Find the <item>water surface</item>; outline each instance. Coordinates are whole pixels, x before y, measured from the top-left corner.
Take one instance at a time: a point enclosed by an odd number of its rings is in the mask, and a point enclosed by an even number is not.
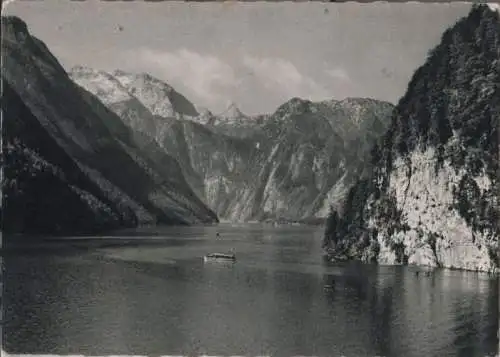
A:
[[[94,240],[71,240],[72,250],[46,243],[33,251],[10,252],[5,256],[4,325],[4,349],[11,353],[76,354],[180,354],[306,356],[437,356],[490,356],[496,354],[498,343],[498,280],[483,274],[443,270],[437,271],[430,277],[416,277],[412,267],[382,267],[354,264],[326,267],[321,260],[321,228],[301,227],[268,227],[259,225],[223,226],[216,227],[180,227],[122,233]],[[203,263],[201,257],[208,252],[228,252],[233,249],[238,259],[235,264]],[[216,229],[222,234],[219,240],[215,235]]]

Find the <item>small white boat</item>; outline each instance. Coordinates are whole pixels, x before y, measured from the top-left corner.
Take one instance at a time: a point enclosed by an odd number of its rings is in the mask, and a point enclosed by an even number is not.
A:
[[[235,254],[214,253],[213,253],[211,253],[204,256],[204,262],[218,261],[225,262],[235,262],[236,260]]]

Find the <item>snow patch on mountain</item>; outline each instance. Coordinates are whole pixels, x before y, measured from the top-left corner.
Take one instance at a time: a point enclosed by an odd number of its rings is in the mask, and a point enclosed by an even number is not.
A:
[[[128,73],[118,70],[111,73],[130,93],[136,97],[150,110],[152,114],[164,117],[175,117],[176,113],[171,102],[168,99],[169,94],[173,91],[173,88],[166,84],[157,80],[150,76],[145,74],[140,75]]]
[[[73,78],[78,78],[78,84],[86,89],[90,92],[99,97],[100,100],[105,104],[111,104],[130,100],[132,97],[116,78],[106,72],[93,69],[83,66],[75,66],[67,73]]]
[[[181,118],[185,116],[190,117],[195,117],[199,115],[194,105],[190,102],[167,83],[145,73],[137,74],[124,72],[120,70],[115,70],[112,74],[123,86],[127,88],[130,94],[136,97],[150,110],[152,114],[163,117],[172,117]]]

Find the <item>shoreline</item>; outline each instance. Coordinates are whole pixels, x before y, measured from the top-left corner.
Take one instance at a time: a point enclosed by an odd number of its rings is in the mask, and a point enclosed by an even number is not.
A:
[[[489,276],[493,276],[500,277],[500,269],[488,270],[481,270],[477,269],[475,270],[452,267],[438,266],[434,266],[411,264],[385,264],[376,262],[374,263],[368,263],[358,259],[345,258],[344,260],[339,260],[331,259],[336,255],[329,253],[324,253],[322,257],[326,265],[334,265],[335,263],[356,262],[360,264],[366,265],[373,264],[380,266],[385,266],[389,267],[398,266],[413,268],[419,272],[431,272],[439,270],[455,271],[486,274]]]

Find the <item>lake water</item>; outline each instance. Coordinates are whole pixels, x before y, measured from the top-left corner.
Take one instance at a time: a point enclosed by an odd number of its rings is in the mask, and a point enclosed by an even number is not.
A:
[[[56,245],[7,254],[4,260],[4,348],[8,353],[81,354],[93,355],[114,354],[246,355],[297,356],[437,356],[494,356],[498,346],[499,287],[498,279],[477,273],[441,270],[428,277],[415,275],[415,267],[382,267],[366,265],[324,266],[321,257],[322,228],[300,227],[267,227],[259,225],[223,226],[216,227],[176,227],[154,232],[146,230],[86,242],[72,241],[75,249],[61,249]],[[229,252],[233,248],[238,259],[235,264],[203,263],[201,257],[208,252]],[[333,289],[325,289],[325,284],[334,285]],[[215,236],[216,230],[222,234],[218,240]]]

